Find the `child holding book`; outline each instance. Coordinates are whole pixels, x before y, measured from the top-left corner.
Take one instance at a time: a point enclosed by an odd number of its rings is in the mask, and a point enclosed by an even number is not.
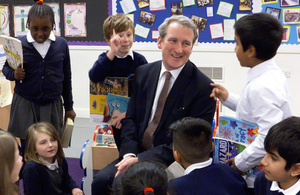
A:
[[[35,195],[46,194],[52,195],[55,194],[63,194],[82,195],[83,193],[78,187],[75,182],[71,177],[68,172],[68,165],[65,159],[61,143],[59,137],[58,133],[53,125],[47,122],[40,122],[30,126],[27,132],[26,139],[26,144],[25,159],[26,163],[23,169],[22,174],[24,182],[24,190],[25,194]]]
[[[173,123],[170,127],[171,132],[173,136],[173,153],[175,160],[185,168],[184,176],[170,180],[169,185],[169,194],[184,195],[191,195],[195,194],[199,195],[203,194],[204,195],[211,194],[209,195],[228,194],[240,194],[238,195],[246,194],[247,186],[245,180],[240,176],[238,172],[227,165],[223,164],[213,164],[210,154],[212,150],[212,126],[206,121],[199,118],[186,117]]]
[[[273,58],[276,54],[277,50],[281,43],[283,34],[283,28],[279,20],[267,13],[254,13],[241,18],[234,24],[236,45],[235,50],[238,59],[242,67],[247,67],[251,69],[247,72],[246,84],[240,97],[228,92],[224,87],[218,84],[211,84],[214,88],[211,97],[217,98],[227,107],[235,111],[238,119],[257,124],[259,126],[258,135],[254,141],[241,153],[234,158],[228,160],[234,164],[232,166],[242,174],[254,167],[260,164],[261,159],[266,155],[263,143],[264,139],[267,134],[269,129],[275,124],[291,115],[290,100],[290,96],[286,79],[280,68],[276,64]],[[254,179],[251,175],[247,180],[249,188],[253,188]]]
[[[23,164],[22,160],[22,156],[20,156],[18,146],[18,144],[15,138],[9,133],[2,130],[0,130],[0,195],[18,195],[19,193],[19,189],[17,184],[15,183],[20,180],[19,179],[19,173]]]
[[[256,178],[255,182],[254,189],[256,195],[274,195],[278,194],[291,195],[300,195],[300,117],[290,117],[273,126],[269,131],[264,141],[265,149],[267,153],[265,157],[261,161],[264,171],[259,173]]]
[[[73,109],[73,103],[71,81],[71,72],[69,50],[67,42],[64,38],[55,36],[52,31],[55,25],[54,14],[52,8],[41,0],[36,0],[37,4],[33,5],[29,10],[27,23],[26,25],[29,30],[28,34],[20,38],[23,49],[23,56],[24,62],[16,69],[12,69],[6,62],[2,70],[7,79],[15,82],[14,94],[12,102],[8,131],[21,139],[21,146],[23,151],[25,147],[25,138],[27,129],[32,124],[41,121],[47,121],[54,125],[58,132],[60,133],[63,126],[63,106],[65,110],[65,120],[68,118],[74,119],[76,115]]]
[[[89,77],[91,81],[95,83],[104,81],[105,77],[128,77],[132,75],[135,71],[138,66],[148,63],[144,56],[138,53],[131,50],[133,43],[135,30],[134,25],[130,18],[123,14],[118,12],[118,14],[110,16],[104,21],[103,27],[104,37],[110,48],[107,52],[103,52],[98,58],[89,72]],[[120,139],[120,131],[116,129],[120,129],[122,125],[121,120],[125,118],[126,112],[122,112],[124,113],[119,113],[112,116],[114,120],[113,124],[114,128],[114,134],[115,140],[117,145],[119,145]],[[131,93],[132,85],[130,82],[129,87],[129,96]]]

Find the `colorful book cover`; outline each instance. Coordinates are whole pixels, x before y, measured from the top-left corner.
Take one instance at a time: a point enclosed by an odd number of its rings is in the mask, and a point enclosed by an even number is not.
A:
[[[247,144],[251,144],[255,139],[258,134],[258,125],[249,122],[226,116],[221,116],[219,119],[219,128],[218,137],[226,139],[233,141]]]
[[[1,43],[2,43],[6,58],[10,67],[14,69],[15,69],[21,64],[23,64],[23,53],[22,44],[20,40],[18,39],[13,37],[9,37],[4,35],[0,35],[0,39]]]
[[[106,109],[108,109],[108,110],[104,112],[109,114],[107,115],[105,115],[104,118],[103,122],[108,122],[106,123],[112,124],[113,123],[113,119],[110,117],[114,115],[114,114],[123,113],[127,111],[127,109],[129,101],[130,98],[114,94],[109,93],[108,95],[107,93],[106,104]]]
[[[108,77],[102,82],[94,83],[90,80],[90,114],[103,115],[104,115],[104,113],[106,102],[106,98],[108,93],[116,94],[128,97],[129,92],[128,89],[128,78],[126,77]]]
[[[239,143],[222,138],[217,137],[213,137],[214,148],[213,151],[213,157],[214,163],[219,163],[226,164],[226,162],[227,160],[236,156],[240,153],[245,149],[247,145],[245,144]]]

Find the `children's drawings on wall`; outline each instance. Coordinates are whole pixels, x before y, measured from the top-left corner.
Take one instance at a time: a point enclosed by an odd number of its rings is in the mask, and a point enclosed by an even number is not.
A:
[[[9,13],[8,6],[1,6],[0,4],[0,34],[4,35],[9,36]]]
[[[74,3],[72,4],[64,4],[64,10],[65,34],[66,37],[86,37],[86,3]]]

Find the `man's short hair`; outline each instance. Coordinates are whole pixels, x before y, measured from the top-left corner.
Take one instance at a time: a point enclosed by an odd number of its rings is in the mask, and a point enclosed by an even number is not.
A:
[[[173,22],[176,22],[186,27],[191,29],[193,31],[194,35],[193,39],[193,43],[195,43],[198,37],[198,34],[197,27],[188,17],[181,15],[174,15],[170,17],[165,19],[163,23],[159,26],[158,31],[159,29],[159,34],[162,40],[165,38],[167,31],[168,26]]]
[[[209,157],[211,151],[212,145],[212,128],[208,121],[198,118],[186,117],[173,123],[170,127],[171,133],[173,136],[173,145],[174,149],[178,151],[184,160],[192,164],[201,162],[205,160]]]
[[[271,152],[277,151],[278,153],[286,162],[287,163],[285,169],[288,170],[290,169],[292,165],[296,163],[300,163],[300,117],[298,117],[292,116],[272,126],[267,135],[264,141],[264,145],[265,149],[268,153],[273,153]]]
[[[266,13],[256,13],[248,15],[242,17],[236,22],[234,26],[235,32],[239,37],[244,51],[248,49],[250,45],[254,46],[256,50],[256,58],[265,61],[275,56],[278,48],[282,42],[283,34],[283,28],[279,20],[270,14]]]
[[[113,28],[115,31],[115,33],[119,33],[127,30],[130,28],[133,32],[133,37],[135,32],[134,25],[131,19],[124,14],[122,13],[118,13],[118,14],[110,16],[104,20],[103,27],[104,37],[106,41],[109,41],[111,37],[113,34]]]

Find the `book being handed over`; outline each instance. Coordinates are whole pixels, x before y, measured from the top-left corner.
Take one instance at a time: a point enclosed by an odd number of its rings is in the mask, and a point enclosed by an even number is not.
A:
[[[3,47],[7,60],[8,63],[11,68],[15,69],[20,65],[18,64],[23,64],[23,55],[22,44],[20,40],[16,38],[12,37],[9,37],[4,35],[0,35],[0,40],[3,46]]]

